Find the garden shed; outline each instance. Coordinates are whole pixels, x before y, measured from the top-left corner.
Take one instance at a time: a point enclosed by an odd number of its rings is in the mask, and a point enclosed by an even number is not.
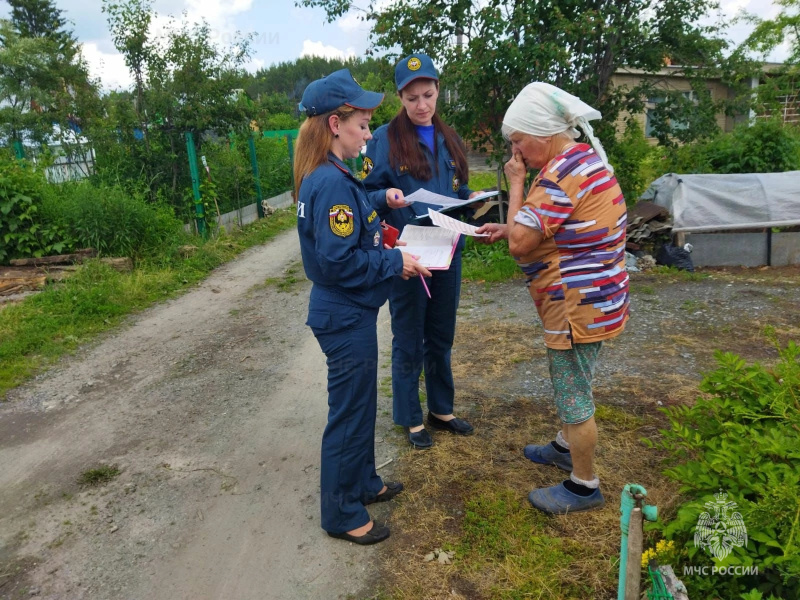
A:
[[[686,241],[693,245],[692,260],[696,266],[781,266],[800,264],[800,170],[780,173],[735,174],[715,175],[696,174],[688,175],[669,173],[654,181],[640,199],[650,201],[669,210],[673,220],[672,233],[684,234]]]

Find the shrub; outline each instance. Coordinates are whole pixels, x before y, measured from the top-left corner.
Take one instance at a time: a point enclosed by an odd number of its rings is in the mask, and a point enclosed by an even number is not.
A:
[[[95,186],[86,181],[46,186],[43,204],[43,216],[48,222],[62,227],[69,231],[76,247],[93,247],[102,255],[141,257],[152,253],[166,244],[176,241],[182,234],[182,223],[175,217],[171,208],[162,204],[151,204],[146,201],[144,193],[130,194],[119,187],[102,184]]]
[[[24,161],[18,161],[3,153],[0,159],[0,262],[5,262],[13,258],[38,256],[61,252],[68,244],[68,237],[63,227],[58,223],[43,223],[40,214],[43,191],[47,185],[42,172],[34,170],[32,166]]]
[[[649,183],[659,175],[653,165],[653,157],[657,151],[648,143],[640,126],[634,122],[629,122],[621,139],[617,140],[608,150],[609,161],[615,170],[615,175],[620,185],[627,204],[631,205],[635,203],[647,187]]]
[[[719,368],[705,376],[699,388],[707,394],[691,406],[665,408],[672,429],[664,431],[660,446],[667,450],[671,466],[664,473],[681,484],[680,492],[685,500],[670,523],[660,525],[662,535],[685,550],[685,558],[694,564],[710,565],[712,559],[692,543],[693,530],[705,508],[703,504],[720,491],[726,492],[729,500],[736,503],[749,537],[747,547],[732,547],[731,554],[715,566],[758,566],[758,575],[731,577],[684,577],[691,598],[734,598],[753,589],[782,598],[798,597],[800,590],[800,348],[790,341],[786,348],[780,350],[780,361],[770,370],[758,364],[748,365],[739,357],[730,353],[716,353]]]
[[[751,126],[747,124],[740,125],[729,133],[722,133],[707,141],[667,151],[666,156],[666,172],[687,173],[714,173],[721,174],[744,173],[767,173],[791,171],[800,169],[800,129],[784,124],[778,119],[759,120]]]

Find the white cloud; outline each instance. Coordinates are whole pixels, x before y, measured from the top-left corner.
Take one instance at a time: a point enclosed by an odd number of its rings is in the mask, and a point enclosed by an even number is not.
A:
[[[82,53],[88,64],[91,76],[95,78],[100,78],[102,88],[106,90],[127,89],[131,87],[133,82],[122,55],[116,52],[108,53],[100,51],[96,42],[82,43]]]
[[[316,42],[306,39],[303,43],[303,47],[300,56],[316,56],[331,59],[345,59],[355,56],[355,51],[352,47],[345,50],[341,50],[331,45],[326,45],[322,42]]]
[[[369,30],[369,24],[361,19],[357,13],[352,11],[351,12],[340,18],[336,21],[336,25],[346,33],[351,33],[359,31]]]

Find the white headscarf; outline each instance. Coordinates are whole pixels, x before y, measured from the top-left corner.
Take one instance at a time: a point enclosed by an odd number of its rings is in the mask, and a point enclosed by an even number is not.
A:
[[[507,110],[503,120],[502,133],[507,138],[515,131],[526,134],[543,137],[554,135],[567,131],[574,139],[580,135],[575,127],[580,127],[586,135],[595,151],[611,173],[615,172],[608,161],[607,156],[601,143],[595,136],[589,121],[601,118],[601,113],[578,98],[552,85],[542,82],[533,82],[526,86],[513,101]]]

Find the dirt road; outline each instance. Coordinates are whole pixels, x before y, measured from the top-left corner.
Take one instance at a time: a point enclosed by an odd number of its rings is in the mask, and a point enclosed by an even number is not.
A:
[[[64,599],[284,599],[361,597],[373,578],[375,551],[328,538],[318,525],[319,444],[327,413],[324,356],[304,323],[309,285],[304,280],[283,292],[266,278],[284,278],[287,269],[301,271],[296,233],[290,230],[264,247],[255,248],[221,268],[189,294],[156,307],[131,320],[129,325],[18,391],[0,409],[0,597]],[[105,485],[88,487],[78,484],[80,475],[103,464],[116,465],[122,472]],[[380,465],[393,455],[393,447],[379,438],[375,455]],[[381,314],[382,350],[386,348],[387,317]],[[382,410],[378,432],[390,427]],[[380,505],[372,513],[379,515],[388,508]]]

